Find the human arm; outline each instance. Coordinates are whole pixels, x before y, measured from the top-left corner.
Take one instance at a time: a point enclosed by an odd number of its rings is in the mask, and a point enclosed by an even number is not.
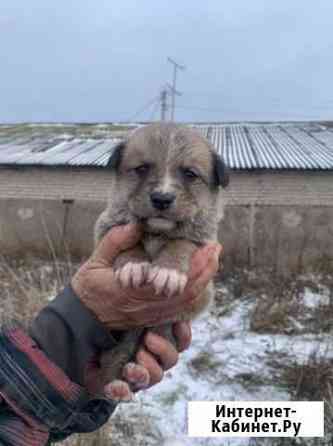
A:
[[[85,432],[95,430],[107,421],[115,406],[112,402],[102,398],[95,398],[89,391],[89,386],[85,385],[84,362],[104,348],[117,341],[91,310],[84,305],[71,287],[66,289],[39,314],[32,325],[29,336],[25,330],[17,324],[2,327],[0,339],[0,348],[2,380],[0,384],[0,391],[5,402],[0,407],[0,441],[9,445],[44,445],[48,441],[64,438],[74,432]],[[177,361],[177,352],[171,351],[163,339],[151,344],[151,335],[147,334],[145,341],[146,349],[138,351],[137,360],[148,370],[151,385],[160,380],[164,371]],[[199,273],[187,299],[193,299],[200,286],[200,278],[206,274],[198,268]],[[196,261],[197,267],[201,261]]]
[[[46,336],[43,343],[44,352],[19,323],[13,323],[2,327],[0,333],[0,389],[3,399],[0,404],[0,444],[34,446],[64,438],[73,433],[94,431],[104,424],[112,413],[115,406],[112,402],[102,399],[94,399],[87,390],[98,382],[98,366],[87,371],[86,387],[80,386],[73,379],[78,380],[76,361],[78,358],[84,365],[84,358],[88,359],[87,350],[94,354],[96,343],[106,344],[108,332],[103,333],[104,327],[96,322],[91,316],[75,297],[67,289],[54,300],[51,308],[58,314],[48,318],[50,332],[56,332],[56,337],[65,343],[65,348],[57,351],[51,337]],[[155,335],[147,333],[147,346],[137,354],[139,361],[149,372],[151,386],[162,379],[163,372],[176,363],[179,355],[167,341]],[[178,326],[180,345],[180,350],[188,346],[190,339],[190,331],[185,327]],[[66,356],[66,350],[69,358],[71,351],[73,360],[67,371],[72,379],[70,379],[56,363],[61,364]],[[75,329],[77,321],[85,322],[85,331],[78,327],[77,333]],[[52,314],[49,304],[44,316]],[[75,305],[68,312],[72,298]],[[63,302],[65,306],[61,308],[59,302]],[[65,320],[61,315],[64,310]],[[83,351],[83,358],[78,354]],[[74,340],[75,333],[79,337]],[[154,353],[149,352],[150,346]],[[34,330],[30,330],[32,336]]]

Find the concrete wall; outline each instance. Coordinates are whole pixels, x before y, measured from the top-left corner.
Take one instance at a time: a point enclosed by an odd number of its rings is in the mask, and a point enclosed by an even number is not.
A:
[[[220,239],[224,246],[225,252],[224,263],[227,270],[237,266],[269,266],[280,272],[299,271],[321,265],[333,268],[333,172],[314,173],[308,172],[265,173],[256,172],[252,173],[232,173],[230,189],[225,192],[226,205],[225,216],[220,228]],[[92,236],[94,222],[104,206],[110,180],[109,172],[104,169],[44,169],[29,168],[16,170],[0,169],[0,253],[17,254],[33,252],[50,255],[55,251],[59,253],[69,252],[77,256],[89,255],[92,248]]]
[[[33,253],[51,256],[55,253],[60,256],[69,254],[79,257],[89,255],[93,247],[93,228],[97,217],[104,207],[104,203],[77,200],[73,203],[64,203],[60,200],[46,200],[0,199],[0,249],[2,254],[10,254],[17,255]]]
[[[269,267],[277,272],[285,274],[315,269],[330,269],[333,273],[333,207],[311,206],[294,206],[282,205],[271,206],[242,205],[238,206],[226,206],[225,216],[220,229],[220,240],[224,246],[225,255],[223,263],[228,271],[235,266]]]

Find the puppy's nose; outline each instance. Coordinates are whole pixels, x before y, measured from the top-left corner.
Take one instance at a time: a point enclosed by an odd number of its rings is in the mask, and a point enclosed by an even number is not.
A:
[[[175,199],[176,198],[175,194],[171,193],[152,192],[150,198],[151,196],[151,200],[154,207],[159,210],[163,210],[168,209]]]

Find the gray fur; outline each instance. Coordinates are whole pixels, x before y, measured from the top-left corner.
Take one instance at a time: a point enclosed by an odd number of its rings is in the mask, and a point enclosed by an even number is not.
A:
[[[183,274],[188,272],[191,256],[197,247],[209,241],[217,241],[219,221],[222,215],[223,203],[221,188],[229,183],[224,164],[207,140],[194,130],[173,124],[159,123],[140,128],[131,134],[127,140],[116,148],[109,162],[111,181],[111,185],[107,207],[96,222],[95,231],[96,244],[112,227],[132,222],[141,222],[144,226],[143,248],[139,259],[130,259],[134,262],[142,262],[142,256],[154,267],[177,271]],[[214,293],[211,283],[191,313],[178,315],[177,320],[192,319],[208,305]],[[168,209],[155,209],[151,197],[153,192],[176,197]],[[115,359],[110,356],[104,362],[111,369]],[[114,268],[121,268],[125,263],[118,258]],[[116,376],[113,369],[112,377]]]

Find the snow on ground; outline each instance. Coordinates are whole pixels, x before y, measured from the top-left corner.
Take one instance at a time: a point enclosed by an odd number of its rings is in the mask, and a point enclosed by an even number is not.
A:
[[[317,357],[333,358],[332,326],[333,314],[333,280],[332,276],[323,286],[316,277],[298,277],[310,286],[303,286],[301,294],[296,293],[287,295],[290,307],[281,299],[282,310],[286,315],[287,325],[281,324],[282,330],[271,330],[276,334],[258,333],[250,330],[250,323],[261,299],[267,304],[267,288],[272,287],[269,280],[264,290],[241,293],[241,298],[235,298],[231,288],[219,286],[218,304],[193,325],[193,341],[189,350],[183,353],[177,366],[166,374],[163,382],[148,391],[139,393],[135,402],[120,405],[110,422],[112,446],[221,446],[250,446],[248,439],[231,438],[224,440],[187,438],[187,402],[198,400],[237,400],[289,400],[290,396],[278,373],[290,360],[303,365],[314,352]],[[28,267],[2,262],[0,266],[0,275],[2,283],[2,312],[9,314],[19,313],[30,317],[44,302],[53,298],[61,281],[65,282],[73,273],[60,264],[33,263]],[[256,274],[253,278],[255,286],[253,290],[259,290]],[[23,295],[18,292],[23,290],[18,283],[19,279],[25,284]],[[291,289],[291,284],[283,284],[282,288]],[[31,300],[27,297],[26,290],[31,291]],[[274,298],[269,303],[276,305]],[[262,307],[265,312],[268,305]],[[313,325],[313,319],[319,322]]]
[[[123,423],[132,423],[135,419],[135,445],[154,445],[175,446],[220,445],[222,440],[187,438],[187,402],[195,400],[289,400],[290,396],[284,388],[279,386],[269,359],[286,356],[302,363],[314,352],[318,353],[322,352],[333,358],[332,336],[326,335],[320,336],[312,334],[293,336],[278,334],[274,335],[258,334],[249,331],[249,319],[255,303],[254,299],[233,300],[225,315],[219,317],[215,307],[193,325],[193,341],[189,350],[182,354],[179,364],[165,376],[163,382],[151,389],[138,395],[135,402],[122,405],[117,411],[115,418]],[[326,303],[325,297],[306,290],[303,297],[304,303],[307,307]],[[235,439],[229,438],[227,444],[231,446],[248,445],[249,439]],[[117,429],[112,429],[112,439],[117,438]],[[119,445],[126,445],[120,441],[120,432]]]
[[[323,294],[313,293],[310,289],[306,288],[303,297],[303,305],[311,309],[318,307],[319,305],[323,305],[326,306],[330,304],[330,300],[328,292],[328,290],[324,290]]]

